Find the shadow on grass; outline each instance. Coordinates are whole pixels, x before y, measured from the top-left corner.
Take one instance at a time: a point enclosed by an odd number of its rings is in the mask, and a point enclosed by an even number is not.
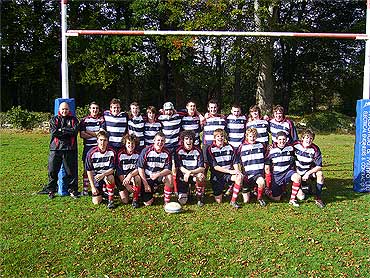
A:
[[[367,193],[358,193],[353,190],[353,180],[351,179],[329,178],[328,177],[325,181],[325,186],[323,190],[323,198],[326,203],[332,203],[345,201],[350,200],[354,200],[362,196]]]

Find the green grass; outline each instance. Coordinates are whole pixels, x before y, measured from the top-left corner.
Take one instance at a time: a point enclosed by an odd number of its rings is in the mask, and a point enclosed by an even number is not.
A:
[[[328,206],[322,210],[315,206],[311,197],[298,208],[288,206],[287,201],[271,203],[265,208],[261,208],[254,202],[237,211],[231,209],[228,204],[216,205],[209,196],[205,207],[199,208],[195,205],[186,206],[183,213],[176,215],[167,215],[159,203],[151,207],[135,210],[128,206],[121,205],[111,212],[104,206],[93,206],[89,196],[75,200],[68,197],[60,197],[49,201],[47,196],[36,194],[47,181],[48,135],[42,134],[6,132],[2,131],[0,135],[0,210],[1,216],[0,277],[121,277],[128,276],[173,277],[177,276],[220,277],[370,277],[369,210],[370,194],[357,194],[352,189],[352,170],[354,135],[318,135],[316,141],[323,151],[326,186],[322,195]]]

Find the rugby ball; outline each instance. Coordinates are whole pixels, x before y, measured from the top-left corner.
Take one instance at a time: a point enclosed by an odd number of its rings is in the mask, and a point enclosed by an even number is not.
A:
[[[164,208],[165,212],[173,214],[174,213],[179,213],[183,210],[182,209],[181,205],[177,202],[170,202],[168,203],[164,206]]]

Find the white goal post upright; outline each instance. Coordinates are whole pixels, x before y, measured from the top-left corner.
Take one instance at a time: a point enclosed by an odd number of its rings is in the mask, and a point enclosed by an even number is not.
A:
[[[370,9],[370,0],[366,0],[366,34],[336,33],[315,33],[281,32],[244,32],[222,31],[187,31],[143,30],[67,30],[67,4],[68,0],[61,0],[62,42],[62,60],[61,64],[62,86],[62,98],[69,98],[68,79],[67,42],[68,37],[83,35],[112,35],[135,36],[166,36],[170,35],[179,36],[223,36],[276,37],[320,38],[365,40],[365,56],[363,86],[363,98],[357,102],[356,135],[354,170],[354,190],[360,192],[370,192]],[[356,184],[360,179],[360,185],[356,188]],[[361,166],[356,167],[357,162]],[[365,107],[369,111],[364,111]],[[359,131],[359,126],[363,127]],[[366,124],[361,121],[366,121]]]

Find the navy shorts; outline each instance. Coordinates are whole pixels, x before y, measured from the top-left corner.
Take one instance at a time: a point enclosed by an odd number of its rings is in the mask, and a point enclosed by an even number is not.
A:
[[[231,180],[232,176],[231,174],[224,174],[222,175],[217,175],[219,176],[213,175],[211,177],[211,183],[213,191],[213,194],[216,196],[221,195],[226,188],[227,190],[228,185],[232,184],[234,182]]]
[[[245,193],[251,192],[257,184],[256,182],[259,177],[261,177],[263,178],[264,176],[260,174],[258,174],[248,179],[248,177],[244,176],[242,192]]]
[[[153,197],[154,193],[158,190],[159,186],[159,185],[163,184],[163,177],[160,178],[155,180],[149,179],[147,179],[147,181],[151,189],[151,192],[147,192],[145,191],[145,187],[143,184],[141,187],[141,194],[142,200],[143,202],[147,202],[151,200]]]
[[[296,172],[292,170],[290,170],[285,173],[286,174],[280,175],[272,175],[272,195],[273,197],[277,197],[281,195],[283,192],[283,186],[286,185],[291,182],[291,178]]]
[[[176,177],[177,185],[178,194],[179,193],[188,193],[189,191],[189,187],[195,185],[195,181],[192,179],[195,177],[189,177],[189,178],[188,182],[185,182],[182,175],[178,173]]]

